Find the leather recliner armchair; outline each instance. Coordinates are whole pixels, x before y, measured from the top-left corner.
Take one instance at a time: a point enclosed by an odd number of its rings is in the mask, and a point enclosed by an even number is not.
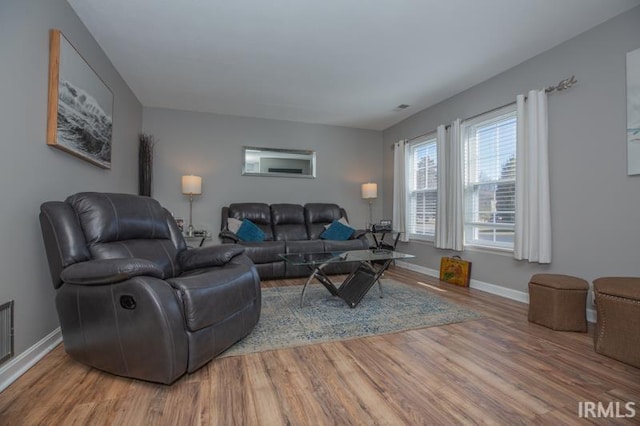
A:
[[[155,382],[169,384],[187,372],[191,373],[250,333],[259,318],[261,307],[260,281],[253,263],[243,253],[245,249],[237,245],[211,246],[189,250],[171,214],[156,201],[147,197],[124,194],[94,193],[80,193],[69,197],[63,202],[47,202],[41,205],[40,221],[53,284],[56,289],[56,306],[66,352],[77,361],[114,374]]]

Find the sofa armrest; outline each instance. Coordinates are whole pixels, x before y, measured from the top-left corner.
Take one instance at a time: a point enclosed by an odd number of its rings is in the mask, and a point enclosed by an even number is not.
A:
[[[219,233],[219,237],[222,243],[225,244],[232,243],[234,244],[239,242],[241,240],[234,233],[228,230],[224,230]]]
[[[150,260],[138,258],[124,258],[120,259],[106,259],[92,260],[76,263],[65,268],[61,273],[61,278],[64,283],[83,285],[100,285],[120,282],[138,276],[148,276],[163,279],[164,275],[162,269]]]
[[[356,229],[351,238],[352,239],[357,239],[362,237],[366,235],[368,231],[363,229]]]
[[[253,261],[245,254],[244,253],[242,254],[237,256],[232,259],[231,262],[232,263],[245,265],[250,267],[255,265]]]
[[[220,245],[210,246],[187,250],[181,252],[178,259],[181,267],[184,271],[187,271],[200,268],[225,265],[235,257],[245,252],[244,246],[224,244]]]

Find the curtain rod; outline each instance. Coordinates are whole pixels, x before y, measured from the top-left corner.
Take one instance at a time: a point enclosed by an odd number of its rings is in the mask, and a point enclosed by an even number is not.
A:
[[[545,88],[545,93],[549,94],[566,90],[573,86],[578,82],[574,74],[570,77],[560,81],[559,83],[553,86],[549,86]],[[515,101],[494,108],[461,120],[462,121],[467,121],[492,112],[499,110],[515,103]],[[436,132],[436,129],[428,132],[414,137],[406,140],[407,143],[414,140]],[[393,149],[395,143],[391,145],[391,149]],[[445,128],[450,128],[450,125],[446,125]]]

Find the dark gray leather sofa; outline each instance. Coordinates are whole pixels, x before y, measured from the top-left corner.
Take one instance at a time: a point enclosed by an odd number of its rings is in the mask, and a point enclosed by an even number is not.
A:
[[[237,245],[207,247],[200,249],[188,249],[170,213],[152,198],[124,194],[80,193],[70,197],[64,202],[47,202],[41,205],[40,221],[53,284],[56,291],[55,300],[66,352],[76,360],[102,370],[122,376],[169,384],[187,372],[193,372],[252,331],[259,318],[261,309],[260,281],[252,261],[243,254],[244,248]]]
[[[245,253],[254,263],[262,279],[309,276],[310,272],[306,267],[287,264],[278,255],[284,253],[306,253],[332,251],[358,250],[369,248],[369,242],[362,230],[355,232],[351,239],[343,241],[325,240],[320,238],[325,226],[342,217],[348,220],[346,211],[337,205],[328,203],[310,203],[303,205],[291,204],[236,203],[222,208],[221,230],[219,237],[223,243],[234,243],[245,247]],[[256,224],[265,234],[265,242],[248,242],[240,241],[235,234],[228,231],[227,221],[230,217],[240,220],[247,219]],[[343,264],[330,265],[324,271],[330,274],[349,273],[354,265],[343,262]]]

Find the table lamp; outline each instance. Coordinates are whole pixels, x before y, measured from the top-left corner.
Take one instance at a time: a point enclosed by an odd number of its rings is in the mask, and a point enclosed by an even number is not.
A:
[[[192,210],[193,196],[202,194],[202,178],[198,176],[190,175],[186,175],[182,177],[182,193],[189,196],[190,207],[189,216],[189,223],[187,233],[187,237],[194,237],[194,228],[192,222]]]
[[[373,226],[372,206],[373,200],[377,198],[377,183],[365,183],[361,185],[361,193],[363,199],[368,200],[369,206],[369,222],[368,227]]]

